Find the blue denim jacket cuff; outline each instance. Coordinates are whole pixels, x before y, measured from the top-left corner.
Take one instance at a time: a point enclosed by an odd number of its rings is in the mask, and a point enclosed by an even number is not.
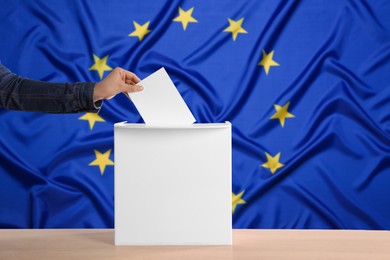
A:
[[[79,94],[78,97],[79,99],[80,109],[83,110],[90,112],[98,112],[101,107],[102,103],[102,101],[101,100],[96,102],[93,101],[93,94],[95,83],[87,82],[85,82],[81,83],[79,82],[75,84]]]
[[[95,109],[100,110],[102,106],[103,100],[99,100],[95,102],[94,101],[94,105]]]

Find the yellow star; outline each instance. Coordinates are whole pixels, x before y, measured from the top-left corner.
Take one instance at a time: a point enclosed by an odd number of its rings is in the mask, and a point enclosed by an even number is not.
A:
[[[110,149],[103,154],[96,150],[94,150],[96,158],[94,161],[89,164],[89,166],[99,166],[101,174],[102,176],[104,173],[105,169],[107,165],[114,165],[114,162],[109,159],[110,153],[111,153],[111,149]]]
[[[104,72],[105,71],[109,71],[113,69],[105,63],[107,63],[108,55],[101,59],[97,56],[94,53],[93,55],[95,64],[88,69],[91,70],[97,70],[99,75],[100,79],[102,79]]]
[[[84,116],[79,117],[79,120],[87,120],[89,123],[90,129],[92,130],[94,126],[95,122],[105,122],[105,120],[96,113],[90,113],[88,112],[83,115]]]
[[[292,114],[288,112],[288,108],[290,103],[289,101],[287,104],[282,107],[276,104],[274,104],[275,109],[277,112],[269,119],[279,119],[281,126],[284,127],[285,119],[288,118],[292,118],[296,117]]]
[[[242,199],[242,194],[243,196],[244,192],[243,190],[242,192],[236,195],[237,194],[232,193],[232,212],[233,214],[238,204],[244,204],[247,202]]]
[[[281,66],[273,60],[273,57],[274,51],[273,51],[268,54],[263,50],[262,49],[263,55],[263,59],[257,64],[260,66],[264,66],[264,69],[266,73],[266,75],[268,75],[270,67],[273,66]]]
[[[285,165],[284,164],[279,163],[280,155],[281,153],[279,152],[278,154],[273,157],[267,153],[266,152],[267,162],[261,165],[261,166],[265,168],[269,168],[270,169],[272,174],[274,174],[275,173],[277,169],[281,168]]]
[[[128,35],[131,36],[138,37],[140,42],[141,41],[142,41],[146,34],[150,33],[152,31],[147,29],[150,23],[150,21],[149,21],[142,25],[139,25],[137,22],[133,21],[134,27],[135,25],[135,30],[131,33]]]
[[[242,29],[242,25],[244,18],[239,19],[241,20],[235,21],[231,19],[229,17],[228,20],[230,25],[223,31],[226,32],[231,32],[234,42],[236,39],[238,34],[241,33],[248,33],[243,27]]]
[[[196,23],[198,22],[194,17],[193,19],[192,14],[194,7],[193,7],[187,11],[184,11],[180,6],[179,9],[179,16],[174,19],[173,21],[177,22],[181,22],[184,30],[186,30],[188,23],[193,22],[191,23]]]

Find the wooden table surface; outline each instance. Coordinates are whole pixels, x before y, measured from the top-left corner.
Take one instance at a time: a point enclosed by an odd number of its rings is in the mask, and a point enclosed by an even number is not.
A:
[[[390,231],[363,231],[341,230],[233,230],[233,246],[114,246],[114,229],[45,229],[35,230],[31,229],[17,230],[2,229],[0,233],[0,260],[14,259],[22,259],[36,260],[47,259],[57,260],[66,259],[158,259],[181,259],[185,260],[198,259],[274,259],[297,260],[308,259],[312,260],[319,259],[361,259],[368,260],[390,259]]]

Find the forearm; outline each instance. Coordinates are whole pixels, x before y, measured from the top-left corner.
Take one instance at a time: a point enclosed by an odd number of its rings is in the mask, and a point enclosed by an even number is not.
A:
[[[68,83],[51,83],[26,79],[20,77],[10,72],[3,66],[0,70],[0,107],[3,107],[7,109],[51,113],[71,113],[85,111],[95,112],[98,110],[95,106],[93,100],[93,92],[95,83],[76,83],[72,84]]]

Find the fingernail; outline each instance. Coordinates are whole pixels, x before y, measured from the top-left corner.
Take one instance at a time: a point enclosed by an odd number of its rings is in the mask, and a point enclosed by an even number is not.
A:
[[[142,86],[138,86],[137,90],[140,91],[144,89],[144,87]]]

